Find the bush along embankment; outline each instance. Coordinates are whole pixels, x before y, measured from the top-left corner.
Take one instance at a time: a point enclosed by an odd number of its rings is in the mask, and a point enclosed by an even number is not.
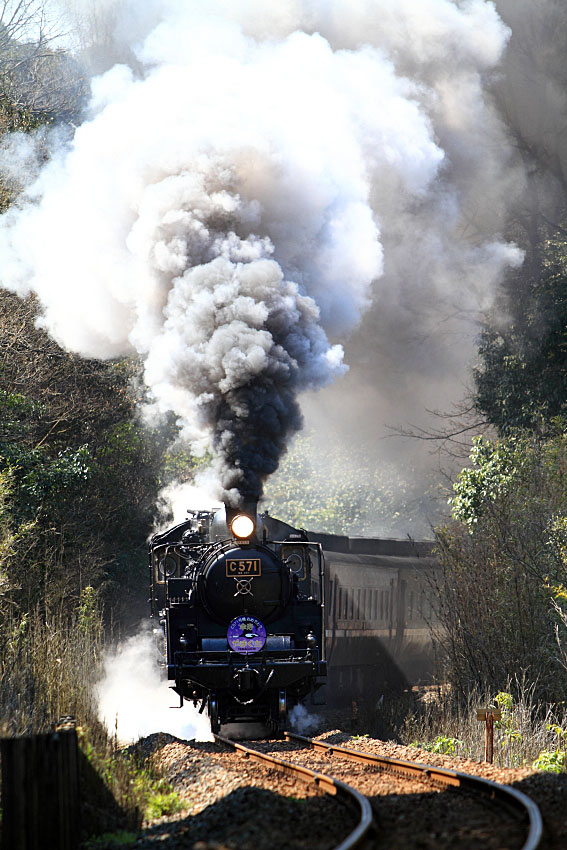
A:
[[[77,724],[80,753],[81,821],[83,839],[104,835],[112,847],[113,836],[122,836],[121,841],[130,840],[143,823],[180,810],[179,800],[152,765],[151,760],[118,748],[117,743],[98,719],[92,684],[100,677],[104,640],[103,620],[100,603],[93,588],[86,586],[75,610],[42,610],[38,605],[31,614],[4,620],[4,649],[0,665],[0,704],[2,708],[0,735],[15,736],[51,731],[55,719],[71,715]]]
[[[449,684],[441,706],[408,715],[404,737],[437,747],[439,751],[467,755],[482,753],[482,729],[475,719],[477,707],[497,707],[503,715],[495,725],[497,763],[508,766],[527,764],[554,772],[565,770],[567,663],[567,435],[564,420],[557,419],[541,433],[516,430],[499,439],[476,438],[470,455],[471,464],[458,475],[451,501],[453,523],[437,530],[437,546],[441,569],[435,589],[438,600],[439,626],[436,637],[444,653],[443,679]]]
[[[545,702],[563,702],[567,689],[567,659],[564,649],[567,622],[567,437],[562,422],[557,422],[554,431],[545,436],[520,433],[498,440],[476,439],[471,455],[471,466],[461,472],[454,486],[455,494],[452,500],[454,523],[436,533],[443,576],[438,588],[440,622],[443,630],[448,677],[458,692],[466,694],[472,687],[493,693],[504,690],[507,679],[517,677],[533,686],[535,696]]]
[[[164,467],[174,474],[177,461],[164,455],[174,429],[150,432],[139,423],[136,411],[138,365],[129,361],[102,363],[80,359],[64,352],[35,325],[35,305],[0,292],[0,576],[0,736],[19,736],[51,731],[60,716],[74,716],[79,731],[84,799],[83,823],[85,835],[136,829],[142,822],[178,805],[148,763],[121,752],[98,720],[92,685],[101,677],[102,653],[111,631],[125,630],[146,614],[147,555],[145,542],[154,522],[154,505]]]
[[[494,721],[493,750],[493,763],[498,767],[514,768],[527,767],[552,773],[560,773],[567,770],[567,711],[565,703],[545,703],[535,695],[535,687],[519,677],[508,681],[507,690],[491,693],[472,688],[465,695],[459,694],[447,682],[442,685],[417,687],[400,695],[389,695],[377,703],[362,699],[358,703],[356,721],[346,722],[345,730],[353,733],[353,740],[369,737],[382,739],[444,755],[481,762],[485,756],[485,723],[478,720],[477,712],[480,707],[497,710],[501,716]]]

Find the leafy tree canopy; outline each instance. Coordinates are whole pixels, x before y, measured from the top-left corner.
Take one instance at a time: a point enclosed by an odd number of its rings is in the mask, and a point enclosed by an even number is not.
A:
[[[476,439],[471,455],[472,468],[463,470],[457,479],[452,506],[455,523],[436,532],[443,577],[438,588],[441,621],[446,631],[443,643],[447,653],[450,679],[466,692],[472,685],[493,690],[503,687],[513,671],[520,671],[545,699],[564,699],[567,688],[567,655],[562,648],[567,626],[567,432],[565,420],[555,420],[545,438],[523,430],[501,440]]]
[[[493,442],[481,436],[473,438],[470,456],[471,466],[464,468],[459,474],[453,486],[456,495],[450,499],[453,518],[463,523],[472,531],[485,511],[488,504],[496,500],[505,490],[522,464],[524,445],[518,452],[518,445],[515,440]]]
[[[408,463],[404,466],[401,462],[387,463],[377,455],[375,445],[346,445],[344,441],[327,433],[322,441],[320,435],[313,432],[298,435],[288,454],[283,458],[277,471],[266,482],[264,503],[271,513],[295,526],[317,531],[354,536],[406,536],[410,533],[417,538],[431,537],[431,528],[441,517],[441,499],[438,485]]]
[[[488,328],[480,335],[479,349],[482,365],[475,373],[476,389],[476,406],[498,430],[501,434],[508,434],[517,427],[545,431],[549,421],[567,410],[567,239],[555,237],[544,242],[541,264],[532,264],[532,273],[526,276],[520,273],[509,284],[509,305],[503,320],[496,326]]]
[[[12,603],[25,609],[46,597],[76,599],[86,585],[122,588],[114,597],[122,598],[125,586],[133,587],[145,602],[146,539],[152,528],[156,492],[161,482],[162,458],[174,430],[170,428],[150,432],[139,420],[134,403],[139,395],[137,364],[131,361],[100,362],[77,357],[61,350],[43,331],[35,327],[35,302],[24,302],[5,292],[0,292],[0,475],[5,491],[1,533],[9,541],[33,525],[34,534],[15,560],[10,560],[5,572],[5,585],[13,590]]]

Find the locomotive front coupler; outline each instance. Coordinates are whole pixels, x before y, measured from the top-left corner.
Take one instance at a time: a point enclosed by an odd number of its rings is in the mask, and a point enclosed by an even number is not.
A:
[[[233,678],[236,682],[239,691],[250,691],[256,689],[258,686],[259,672],[257,669],[253,668],[247,663],[244,667],[236,670]]]

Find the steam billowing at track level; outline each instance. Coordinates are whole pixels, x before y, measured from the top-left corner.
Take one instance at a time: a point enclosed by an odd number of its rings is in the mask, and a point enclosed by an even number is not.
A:
[[[457,304],[462,317],[489,306],[505,269],[521,262],[521,251],[496,237],[505,221],[506,203],[521,182],[500,122],[483,89],[498,64],[510,34],[489,2],[432,0],[420,4],[383,0],[357,4],[284,1],[269,7],[255,0],[132,3],[127,1],[107,4],[114,27],[110,53],[124,59],[92,79],[92,93],[83,122],[69,139],[60,132],[40,132],[38,142],[50,149],[46,164],[29,136],[15,135],[3,141],[6,172],[23,187],[18,202],[1,218],[2,285],[22,295],[36,293],[42,310],[41,322],[63,347],[89,357],[108,358],[137,353],[144,359],[150,417],[173,412],[195,453],[213,451],[217,496],[230,503],[260,494],[263,480],[275,469],[290,437],[300,426],[298,394],[323,387],[345,371],[339,342],[346,340],[369,310],[382,348],[400,368],[421,372],[460,373],[469,352],[460,344],[460,357],[449,356],[439,333],[410,367],[401,355],[398,328],[407,326],[409,304],[414,327],[425,304],[430,314]],[[378,382],[392,380],[391,363],[383,361],[374,370]]]

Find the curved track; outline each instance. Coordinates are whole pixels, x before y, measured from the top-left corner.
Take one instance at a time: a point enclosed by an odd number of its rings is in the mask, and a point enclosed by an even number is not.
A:
[[[361,846],[369,836],[374,826],[372,811],[369,800],[350,786],[330,776],[299,766],[278,758],[244,746],[236,742],[215,734],[215,740],[233,749],[244,757],[295,776],[308,783],[314,783],[325,793],[336,796],[344,804],[357,810],[359,814],[359,822],[353,831],[338,845],[332,850],[348,850]]]
[[[509,786],[498,784],[489,780],[453,770],[375,755],[328,744],[285,731],[284,736],[287,741],[299,743],[314,750],[324,751],[329,756],[335,754],[344,759],[355,761],[382,771],[420,780],[438,787],[454,787],[482,795],[526,821],[526,838],[520,850],[536,850],[540,845],[543,831],[541,815],[536,804],[523,793]],[[367,798],[350,786],[330,776],[247,747],[216,734],[215,740],[235,750],[244,757],[293,775],[307,782],[313,782],[325,792],[337,796],[341,801],[359,812],[359,821],[353,832],[332,850],[348,850],[359,847],[370,839],[374,828],[371,806]]]

